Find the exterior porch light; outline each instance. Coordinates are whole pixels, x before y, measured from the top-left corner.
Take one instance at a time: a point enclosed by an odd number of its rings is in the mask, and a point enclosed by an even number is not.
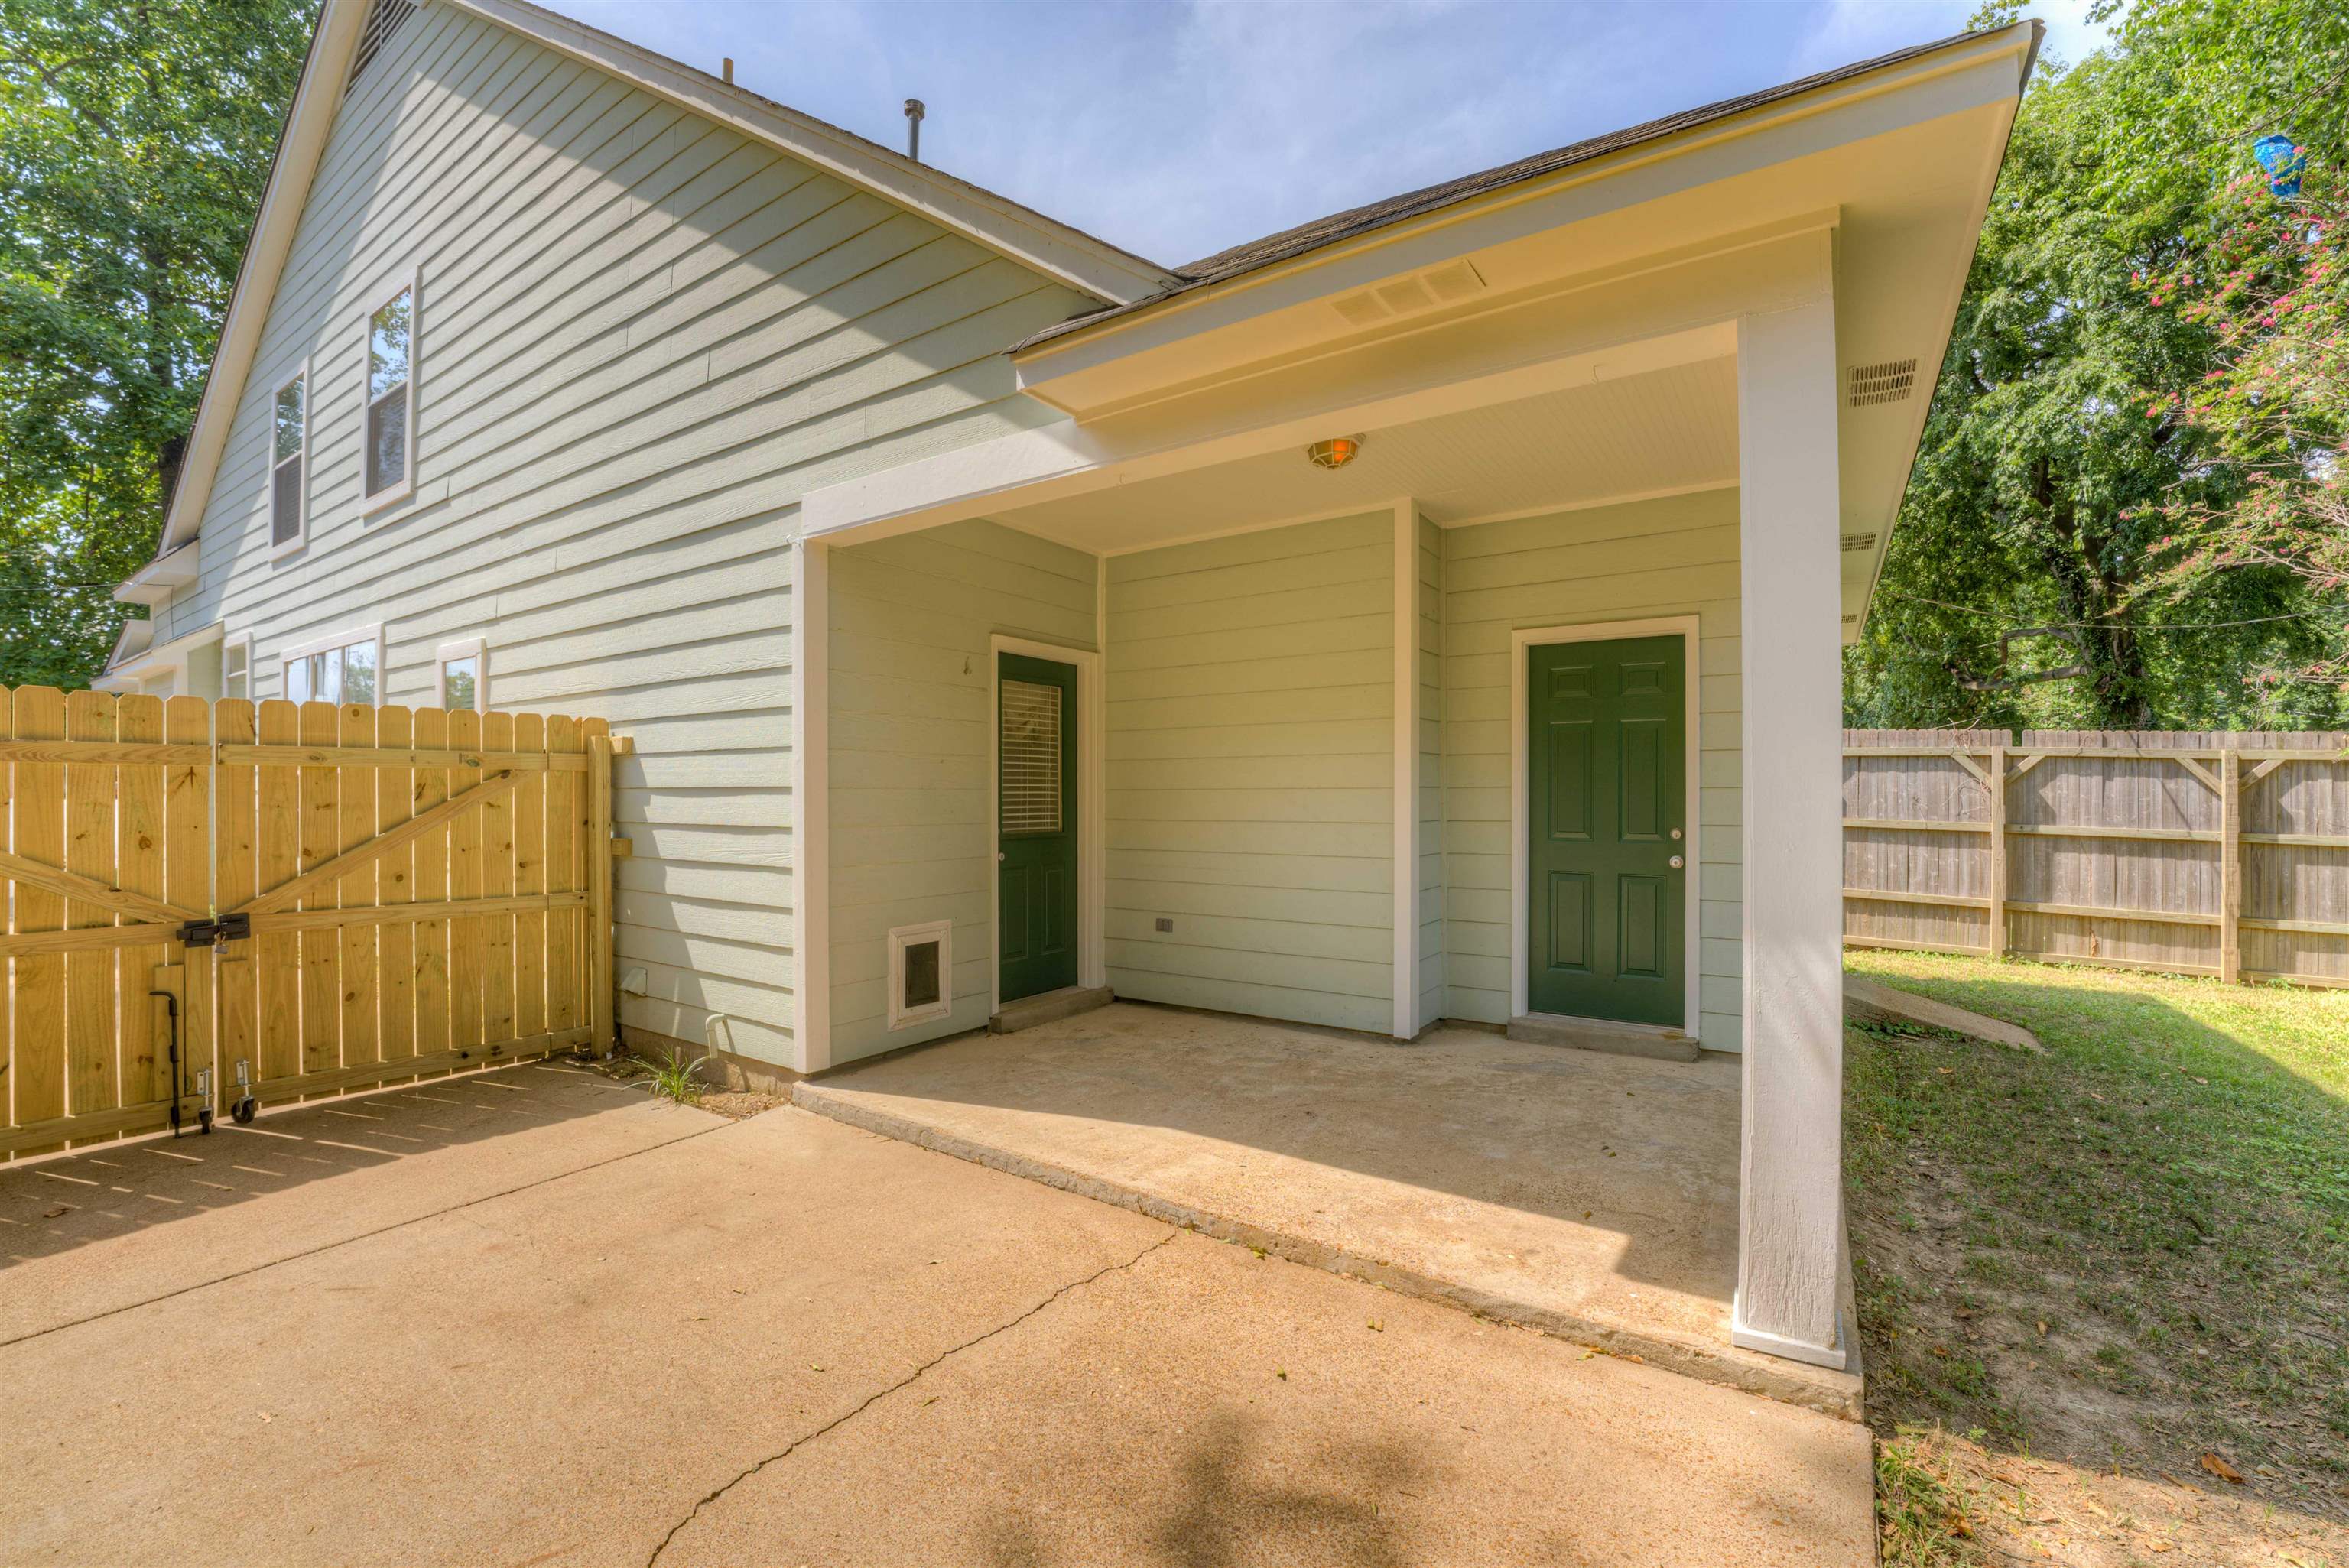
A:
[[[1351,462],[1359,453],[1363,438],[1359,436],[1330,438],[1314,443],[1307,449],[1307,457],[1315,466],[1326,469],[1337,469]]]

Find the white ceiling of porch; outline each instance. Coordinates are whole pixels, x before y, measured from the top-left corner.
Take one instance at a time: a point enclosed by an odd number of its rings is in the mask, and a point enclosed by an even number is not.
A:
[[[1316,469],[1298,448],[995,514],[999,522],[1097,553],[1115,554],[1285,521],[1383,505],[1401,496],[1413,496],[1433,521],[1448,523],[1734,480],[1737,468],[1735,364],[1721,357],[1382,429],[1327,432],[1366,436],[1359,459],[1340,471]]]

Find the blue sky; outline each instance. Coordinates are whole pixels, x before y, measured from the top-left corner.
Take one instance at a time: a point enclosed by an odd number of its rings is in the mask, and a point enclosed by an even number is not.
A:
[[[740,84],[893,147],[904,145],[903,99],[925,99],[924,160],[1164,263],[1179,263],[1324,214],[1662,115],[1963,29],[1975,0],[1662,0],[1607,4],[1492,0],[549,0],[556,9],[709,70],[733,56]],[[2084,0],[2052,0],[2025,11],[2049,23],[2049,50],[2074,61],[2103,40]]]

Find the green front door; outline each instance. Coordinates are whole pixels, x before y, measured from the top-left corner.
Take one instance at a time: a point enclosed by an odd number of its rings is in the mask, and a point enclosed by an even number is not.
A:
[[[998,778],[999,999],[1004,1003],[1076,984],[1077,976],[1077,864],[1076,668],[1070,665],[1006,653],[999,655]]]
[[[1683,949],[1686,888],[1684,645],[1679,636],[1534,645],[1527,650],[1527,1003],[1532,1013],[1685,1027]]]

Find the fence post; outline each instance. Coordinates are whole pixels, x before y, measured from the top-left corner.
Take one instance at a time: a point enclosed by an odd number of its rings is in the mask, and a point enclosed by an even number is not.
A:
[[[613,953],[613,776],[616,747],[608,733],[590,737],[587,778],[588,979],[590,991],[588,1012],[592,1047],[598,1056],[609,1056],[616,1045],[615,1016],[616,995]]]
[[[2220,776],[2222,828],[2220,975],[2224,983],[2234,984],[2240,980],[2240,925],[2242,903],[2242,836],[2240,755],[2231,746],[2222,752]]]
[[[2002,745],[1990,748],[1989,851],[1991,858],[1988,894],[1990,901],[1986,943],[1993,958],[2002,958],[2006,950],[2006,904],[2008,893],[2008,749]]]

